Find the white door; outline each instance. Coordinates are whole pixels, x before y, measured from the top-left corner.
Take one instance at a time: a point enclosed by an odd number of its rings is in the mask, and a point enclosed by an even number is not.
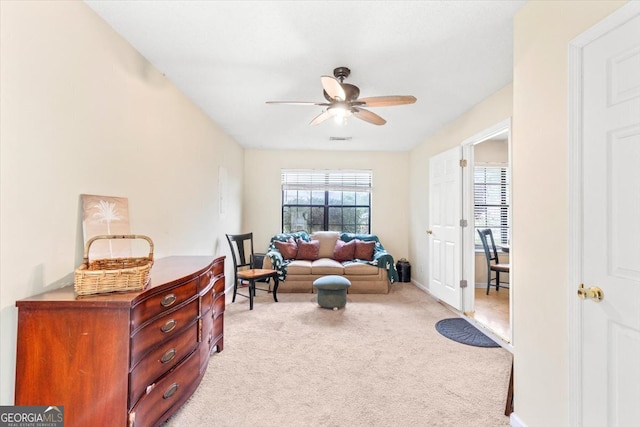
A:
[[[585,288],[598,287],[604,292],[603,301],[596,302],[588,298],[581,303],[582,328],[582,419],[584,427],[619,426],[640,426],[640,14],[632,19],[592,41],[583,48],[583,114],[582,123],[583,155],[583,279]]]
[[[460,224],[462,209],[462,175],[460,163],[463,148],[457,147],[435,156],[430,159],[429,198],[429,216],[430,226],[428,231],[429,243],[429,290],[436,297],[458,310],[462,310],[462,302],[460,285],[461,273],[461,229]]]

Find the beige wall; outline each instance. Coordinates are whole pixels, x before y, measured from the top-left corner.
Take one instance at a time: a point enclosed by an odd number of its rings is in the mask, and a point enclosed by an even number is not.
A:
[[[504,140],[488,140],[474,146],[474,163],[479,164],[486,163],[508,165],[508,141]]]
[[[567,208],[567,101],[568,45],[570,41],[626,2],[619,1],[529,1],[518,13],[514,22],[514,102],[512,146],[513,210],[512,270],[514,287],[515,412],[527,427],[568,426],[568,399],[567,262],[568,213]],[[553,253],[550,257],[549,236],[554,236]],[[538,173],[543,165],[545,174]]]
[[[511,117],[512,113],[512,85],[508,85],[480,103],[463,115],[446,126],[435,135],[422,143],[410,152],[409,161],[409,212],[411,212],[409,230],[409,253],[412,264],[412,278],[421,286],[428,288],[428,238],[426,231],[429,227],[428,191],[429,187],[429,160],[432,156],[457,146],[461,146],[462,142],[487,129]]]
[[[0,1],[0,84],[2,88],[0,102],[0,187],[1,191],[0,224],[1,245],[0,256],[0,405],[13,405],[16,327],[15,301],[73,281],[71,273],[80,264],[82,256],[82,235],[79,216],[79,194],[84,193],[128,197],[132,231],[153,237],[156,257],[178,254],[218,255],[226,251],[224,231],[239,227],[241,219],[241,195],[243,172],[243,150],[82,2],[18,2]],[[227,167],[229,178],[225,218],[219,218],[218,197],[218,169],[221,164]]]
[[[244,170],[244,214],[243,223],[245,232],[253,231],[257,251],[265,250],[272,236],[281,231],[281,192],[280,188],[281,170],[289,168],[332,169],[348,168],[353,169],[369,169],[373,171],[372,208],[371,231],[378,235],[385,248],[397,259],[408,256],[408,246],[407,239],[409,232],[408,226],[409,214],[407,209],[408,203],[408,169],[409,157],[407,152],[356,152],[314,151],[280,151],[246,150]]]

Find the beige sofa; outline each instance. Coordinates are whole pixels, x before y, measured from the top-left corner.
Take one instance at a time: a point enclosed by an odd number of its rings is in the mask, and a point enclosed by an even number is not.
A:
[[[343,276],[350,280],[351,286],[347,292],[352,293],[368,293],[385,294],[389,292],[391,283],[399,280],[392,256],[383,248],[376,235],[367,235],[322,231],[309,235],[305,232],[285,233],[273,237],[264,260],[264,268],[275,269],[279,271],[280,282],[278,292],[285,292],[314,293],[313,281],[325,275],[338,275]],[[333,259],[337,240],[348,242],[355,239],[366,241],[376,241],[375,245],[373,259],[369,260],[354,259],[341,262]],[[318,259],[311,260],[301,259],[295,259],[285,260],[274,242],[287,242],[290,238],[297,242],[299,238],[306,242],[319,241]]]

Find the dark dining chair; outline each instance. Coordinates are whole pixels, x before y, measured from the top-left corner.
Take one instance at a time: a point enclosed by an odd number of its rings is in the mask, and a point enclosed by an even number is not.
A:
[[[268,292],[271,292],[271,284],[268,289],[260,288],[256,288],[255,282],[269,282],[269,279],[274,278],[275,283],[273,291],[274,299],[277,303],[277,272],[274,270],[268,270],[262,269],[262,264],[263,258],[254,252],[253,237],[253,233],[246,233],[242,234],[225,234],[231,250],[234,268],[234,286],[232,302],[235,302],[236,294],[250,299],[250,309],[253,309],[253,299],[256,293],[256,289]],[[247,283],[249,295],[238,293],[238,286]]]
[[[498,253],[495,243],[492,231],[491,229],[485,229],[483,230],[478,230],[485,254],[487,266],[487,289],[486,293],[488,296],[490,288],[491,281],[495,280],[496,291],[499,291],[500,283],[500,273],[510,273],[510,264],[501,264],[499,260]],[[493,272],[495,272],[495,279],[491,278]],[[504,286],[502,287],[506,288],[508,287]]]

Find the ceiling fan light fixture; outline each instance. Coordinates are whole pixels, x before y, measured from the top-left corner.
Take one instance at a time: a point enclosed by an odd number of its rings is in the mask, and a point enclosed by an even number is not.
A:
[[[311,121],[310,125],[315,126],[333,117],[337,124],[346,125],[349,117],[353,116],[368,123],[379,126],[386,124],[386,120],[374,113],[362,107],[384,107],[416,103],[416,97],[408,95],[377,96],[364,98],[359,98],[360,91],[358,87],[349,83],[344,83],[344,79],[350,75],[350,70],[346,67],[339,67],[334,70],[334,76],[321,75],[321,83],[323,90],[323,95],[327,102],[299,102],[277,101],[266,101],[271,104],[314,105],[328,107]]]
[[[351,110],[342,106],[339,106],[334,108],[335,112],[334,119],[337,124],[342,124],[342,125],[346,124],[346,119],[352,115]]]

